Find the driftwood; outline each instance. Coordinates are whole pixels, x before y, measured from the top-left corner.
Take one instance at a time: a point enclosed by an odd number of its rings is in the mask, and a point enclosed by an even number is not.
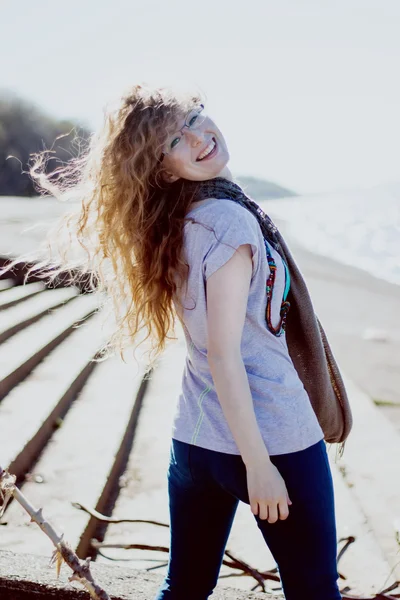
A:
[[[249,576],[254,578],[258,582],[250,591],[255,591],[260,587],[262,592],[266,592],[265,581],[269,580],[281,583],[277,568],[262,572],[236,557],[230,551],[226,549],[225,554],[230,560],[223,559],[222,564],[233,569],[242,571],[239,576]],[[396,581],[390,586],[382,590],[373,596],[357,596],[350,593],[352,589],[347,586],[340,590],[343,600],[396,600],[400,598],[400,581]],[[110,548],[133,549],[137,549],[169,553],[169,547],[144,544],[109,544],[100,542],[96,539],[92,539],[91,544],[94,549],[105,558],[109,560],[119,560],[108,556],[101,551],[104,549]],[[169,528],[168,524],[152,520],[124,518],[114,518],[103,515],[97,511],[77,502],[71,504],[76,508],[84,511],[101,521],[111,524],[120,523],[146,523]],[[353,536],[338,539],[338,543],[345,543],[339,552],[337,558],[337,564],[346,551],[357,539]],[[153,570],[167,564],[163,563],[155,567],[151,567],[146,570]],[[340,579],[346,580],[345,576],[339,573]],[[391,594],[389,593],[397,591],[397,593]],[[229,577],[232,575],[227,575],[223,577]],[[231,576],[237,576],[236,573]]]
[[[76,581],[83,585],[89,593],[92,598],[96,600],[110,600],[110,597],[94,580],[90,570],[90,558],[87,558],[82,564],[73,550],[63,539],[64,534],[58,535],[52,526],[43,516],[42,509],[35,509],[29,501],[18,488],[16,485],[16,477],[10,474],[7,469],[3,470],[0,465],[0,497],[2,504],[0,507],[0,517],[3,515],[9,500],[13,497],[26,511],[30,516],[32,522],[36,522],[43,532],[48,536],[55,546],[55,549],[50,560],[50,565],[56,564],[57,578],[59,575],[63,559],[69,566],[73,572],[69,578],[69,582]]]

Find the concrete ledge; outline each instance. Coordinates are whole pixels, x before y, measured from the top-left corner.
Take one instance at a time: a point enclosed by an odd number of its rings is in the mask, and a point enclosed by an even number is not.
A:
[[[38,598],[56,598],[60,600],[89,599],[89,594],[75,582],[68,582],[68,578],[72,572],[67,565],[63,564],[59,580],[56,579],[55,567],[49,567],[49,557],[5,551],[0,551],[0,596],[2,600],[38,600]],[[112,565],[97,564],[93,562],[91,566],[91,570],[96,580],[110,595],[113,600],[153,600],[156,593],[163,579],[161,574]],[[226,587],[217,588],[212,595],[213,600],[271,600],[277,597],[268,594],[248,592]]]

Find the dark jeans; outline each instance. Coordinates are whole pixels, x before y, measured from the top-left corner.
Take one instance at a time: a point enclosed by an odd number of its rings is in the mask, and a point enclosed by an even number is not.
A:
[[[249,504],[245,464],[240,455],[231,455],[172,440],[170,462],[168,473],[170,516],[170,547],[168,573],[154,600],[206,600],[212,593],[217,581],[226,545],[239,500]],[[337,584],[337,547],[333,484],[324,440],[320,442],[304,450],[283,455],[271,456],[271,460],[283,477],[292,503],[287,519],[272,523],[255,516],[257,524],[278,566],[286,600],[341,600]]]

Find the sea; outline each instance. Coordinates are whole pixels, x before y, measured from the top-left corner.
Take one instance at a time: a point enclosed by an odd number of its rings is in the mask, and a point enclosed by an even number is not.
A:
[[[389,282],[400,285],[400,182],[366,189],[325,194],[315,194],[304,196],[295,196],[273,200],[256,200],[269,217],[284,220],[290,236],[303,247],[311,251],[349,265],[355,266]]]

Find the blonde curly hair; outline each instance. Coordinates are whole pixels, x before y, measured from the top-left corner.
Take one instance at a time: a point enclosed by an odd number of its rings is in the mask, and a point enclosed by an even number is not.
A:
[[[25,281],[32,273],[51,282],[62,273],[68,272],[68,283],[73,285],[85,274],[91,286],[104,294],[100,294],[103,299],[102,309],[111,304],[115,327],[102,355],[119,352],[124,361],[124,350],[138,340],[138,333],[144,329],[146,334],[139,345],[149,339],[149,369],[164,349],[171,333],[175,336],[176,312],[173,302],[177,275],[181,284],[187,276],[187,265],[181,257],[185,216],[192,199],[184,194],[180,180],[172,184],[163,178],[162,150],[171,131],[181,117],[197,104],[204,101],[200,93],[179,93],[166,87],[155,88],[139,83],[122,95],[115,108],[105,110],[103,126],[93,134],[83,152],[49,174],[44,173],[50,151],[33,154],[33,163],[28,169],[38,192],[62,201],[75,199],[75,209],[64,214],[50,230],[40,248],[36,252],[36,258],[26,272]],[[1,272],[8,271],[27,256],[19,256],[4,267]]]

